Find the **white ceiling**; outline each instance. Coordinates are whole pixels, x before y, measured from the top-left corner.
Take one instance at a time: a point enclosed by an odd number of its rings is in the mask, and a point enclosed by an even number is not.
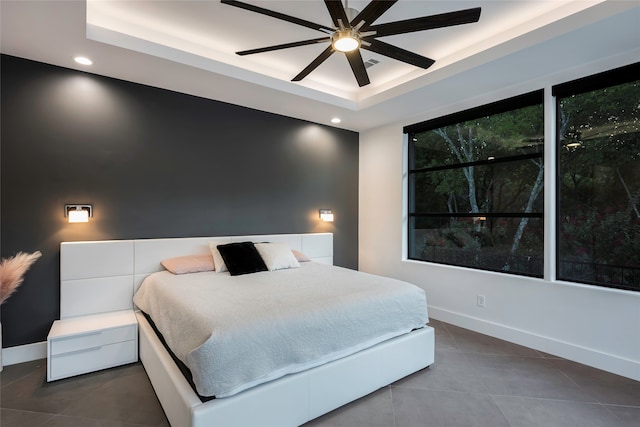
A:
[[[470,86],[481,84],[487,89],[503,87],[565,68],[640,49],[640,3],[636,0],[470,0],[400,0],[375,23],[389,22],[477,7],[483,8],[480,20],[476,23],[382,38],[386,42],[437,60],[433,67],[424,70],[363,50],[364,61],[373,58],[381,62],[367,70],[372,84],[359,88],[343,54],[336,53],[301,82],[290,81],[328,45],[320,44],[240,57],[235,51],[321,37],[324,33],[213,1],[126,0],[26,1],[2,0],[0,4],[2,53],[164,88],[326,124],[336,115],[343,119],[339,127],[362,131],[434,109],[445,100],[450,103],[468,96]],[[319,0],[243,0],[248,3],[328,26],[333,25],[324,3]],[[77,54],[93,58],[94,65],[85,68],[72,61]],[[363,10],[368,0],[349,0],[348,7]]]

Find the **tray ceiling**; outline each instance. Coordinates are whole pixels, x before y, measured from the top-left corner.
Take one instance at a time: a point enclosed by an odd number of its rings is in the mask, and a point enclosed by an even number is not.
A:
[[[69,67],[69,56],[81,53],[94,57],[94,64],[89,71],[319,122],[334,115],[343,116],[343,127],[355,130],[364,130],[407,115],[408,111],[433,108],[425,98],[429,94],[438,95],[445,91],[455,98],[463,78],[483,84],[492,77],[495,85],[509,83],[512,76],[496,77],[496,69],[540,73],[549,72],[549,57],[540,56],[543,51],[556,56],[577,56],[584,62],[598,59],[604,53],[624,52],[638,48],[640,14],[637,2],[615,1],[518,0],[436,1],[399,0],[375,24],[478,7],[482,8],[480,22],[381,38],[385,42],[436,60],[432,67],[425,70],[363,50],[363,60],[377,63],[367,69],[372,84],[359,88],[343,54],[337,53],[300,82],[289,81],[326,48],[326,44],[306,46],[246,56],[237,56],[236,51],[320,37],[324,33],[213,1],[128,1],[89,0],[85,2],[37,1],[17,2],[2,0],[2,52]],[[286,1],[244,0],[261,7],[328,26],[334,26],[323,2],[318,0]],[[361,11],[369,1],[349,0],[348,7]]]

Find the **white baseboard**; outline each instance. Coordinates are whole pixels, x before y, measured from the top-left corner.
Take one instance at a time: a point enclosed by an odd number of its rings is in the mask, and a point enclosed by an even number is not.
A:
[[[0,360],[2,361],[3,366],[7,366],[30,361],[46,358],[47,348],[47,341],[35,343],[1,349],[2,353]]]
[[[497,338],[544,352],[625,377],[640,381],[640,362],[623,358],[592,349],[561,341],[522,330],[484,320],[463,314],[432,306],[428,306],[429,315],[435,319]]]

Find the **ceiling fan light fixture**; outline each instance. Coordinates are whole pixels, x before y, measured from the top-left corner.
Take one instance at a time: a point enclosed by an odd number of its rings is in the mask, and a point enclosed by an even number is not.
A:
[[[360,39],[359,35],[356,30],[350,29],[343,30],[338,30],[333,34],[332,39],[332,44],[335,50],[342,52],[350,52],[355,50],[360,47]]]

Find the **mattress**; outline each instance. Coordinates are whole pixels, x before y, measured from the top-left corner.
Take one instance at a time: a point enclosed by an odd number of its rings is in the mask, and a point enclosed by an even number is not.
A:
[[[134,297],[134,303],[151,318],[173,353],[190,369],[197,392],[203,396],[226,397],[271,380],[333,361],[424,326],[428,321],[426,298],[423,290],[406,282],[319,263],[307,262],[296,268],[235,276],[225,273],[205,272],[177,275],[164,271],[151,274],[145,279]]]

